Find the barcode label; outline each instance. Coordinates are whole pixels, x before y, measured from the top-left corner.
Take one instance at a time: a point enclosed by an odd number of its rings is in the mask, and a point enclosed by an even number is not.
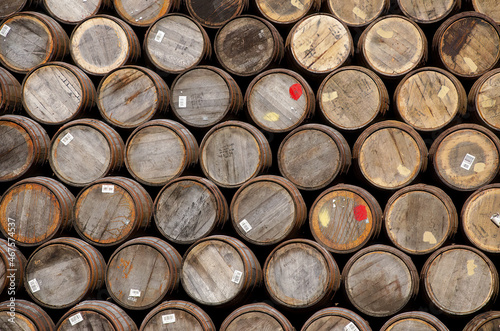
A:
[[[38,292],[40,289],[40,287],[36,279],[33,279],[28,282],[32,293]]]
[[[132,297],[140,297],[141,295],[141,291],[136,289],[130,289],[130,291],[129,296]]]
[[[169,314],[167,315],[162,315],[162,320],[163,324],[168,324],[175,323],[176,320],[175,315],[176,314]]]
[[[242,229],[247,233],[251,230],[252,230],[252,227],[246,219],[244,219],[239,223]]]
[[[159,30],[156,35],[155,37],[155,41],[158,42],[162,42],[163,39],[165,34],[163,31]]]
[[[496,214],[493,214],[490,218],[493,223],[498,227],[500,227],[500,214],[498,213],[494,213]]]
[[[109,185],[104,184],[103,186],[102,184],[102,193],[114,193],[114,185],[111,185],[107,184]]]
[[[237,284],[239,284],[241,280],[241,278],[243,274],[241,271],[235,270],[232,277],[231,281]]]
[[[61,141],[64,145],[68,145],[74,138],[71,134],[71,133],[68,132],[61,140]]]
[[[77,313],[69,318],[69,320],[72,326],[73,326],[83,321],[83,317],[82,317],[81,313]]]
[[[344,327],[344,331],[359,331],[359,330],[354,323],[350,322],[347,326]]]
[[[475,156],[468,154],[467,153],[463,160],[461,166],[461,168],[463,168],[466,170],[470,170],[471,167],[474,162],[475,158]]]
[[[11,29],[8,25],[4,25],[1,29],[0,31],[0,35],[4,37],[6,37],[9,32]]]
[[[179,108],[186,108],[187,104],[187,96],[179,96]]]

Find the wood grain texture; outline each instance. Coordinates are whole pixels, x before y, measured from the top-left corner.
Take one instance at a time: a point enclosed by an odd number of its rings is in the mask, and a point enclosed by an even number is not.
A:
[[[500,322],[500,311],[489,311],[487,312],[481,313],[477,315],[464,327],[463,331],[495,331],[498,326]]]
[[[393,317],[386,322],[379,331],[404,331],[408,330],[417,331],[450,331],[438,318],[431,314],[425,312],[417,311],[412,311],[399,314]]]
[[[256,0],[255,2],[257,9],[262,16],[273,23],[283,25],[293,24],[309,13],[318,11],[321,5],[321,0],[306,0],[298,1],[290,0],[286,1],[276,0]]]
[[[179,9],[182,0],[156,0],[148,1],[126,0],[113,0],[114,7],[118,14],[127,22],[132,25],[142,27],[149,27],[154,22],[168,13]]]
[[[349,259],[342,272],[344,283],[344,287],[350,302],[361,312],[369,316],[376,317],[390,316],[398,312],[406,306],[410,301],[416,297],[419,285],[418,272],[410,257],[398,250],[392,247],[383,245],[373,245],[359,251]]]
[[[23,279],[27,261],[24,255],[16,246],[15,241],[11,238],[8,240],[0,239],[0,293],[7,294],[11,296],[17,292],[15,291],[20,291],[23,285]]]
[[[452,245],[440,249],[432,254],[423,266],[421,273],[422,285],[424,293],[427,299],[441,311],[447,314],[457,316],[469,315],[476,312],[492,303],[498,292],[498,273],[492,261],[485,255],[478,250],[469,246],[459,245]]]
[[[429,24],[439,22],[461,7],[461,0],[433,0],[429,1],[421,0],[397,0],[399,7],[405,16],[406,16],[418,23],[425,24]]]
[[[500,94],[498,93],[500,85],[500,69],[493,69],[477,80],[471,88],[468,97],[468,102],[471,112],[480,122],[490,129],[496,130],[500,130],[500,120],[497,115],[500,110]]]
[[[238,16],[248,7],[249,1],[247,0],[186,0],[186,6],[191,17],[193,17],[205,27],[212,28],[219,28],[231,19]]]
[[[88,0],[84,1],[80,0],[40,0],[40,2],[48,13],[57,20],[62,23],[69,24],[76,24],[88,18],[97,14],[100,10],[109,6],[111,2],[110,0]]]
[[[348,26],[357,28],[366,26],[379,17],[385,15],[389,9],[390,4],[390,0],[355,0],[347,3],[333,0],[327,0],[326,3],[330,12]]]
[[[355,326],[360,331],[370,331],[372,330],[367,322],[363,318],[353,311],[344,308],[334,307],[328,307],[320,310],[313,314],[304,324],[301,331],[311,331],[334,330],[348,330],[349,326],[353,331]]]
[[[280,313],[279,311],[265,303],[253,303],[238,308],[226,317],[219,330],[222,331],[238,331],[242,330],[251,331],[268,330],[291,331],[295,331],[295,329],[285,316]]]
[[[474,10],[480,13],[487,15],[493,19],[498,25],[500,22],[500,9],[497,5],[497,2],[494,0],[471,0]]]
[[[12,319],[9,314],[10,312],[9,301],[0,302],[0,329],[7,331],[16,331],[20,330],[27,331],[55,331],[55,324],[47,313],[37,305],[29,301],[21,299],[15,299],[15,317],[12,323]]]
[[[2,19],[22,10],[24,7],[29,1],[30,0],[12,0],[10,1],[5,1],[0,4],[0,19]]]
[[[0,67],[0,114],[6,114],[15,113],[20,111],[22,107],[22,90],[21,85],[17,79],[6,69]]]

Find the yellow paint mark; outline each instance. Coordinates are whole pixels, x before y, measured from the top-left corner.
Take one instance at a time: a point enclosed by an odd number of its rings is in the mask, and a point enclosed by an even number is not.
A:
[[[335,91],[331,92],[325,93],[322,95],[322,100],[323,102],[327,102],[335,100],[337,97],[338,99],[338,93]]]
[[[262,118],[267,121],[274,122],[278,121],[280,117],[280,115],[274,112],[269,112]]]
[[[473,60],[467,57],[465,57],[463,58],[468,67],[470,68],[472,72],[476,72],[478,68],[476,64],[475,64]]]
[[[423,241],[432,244],[436,244],[437,242],[437,241],[434,235],[429,231],[425,231],[423,237]]]
[[[327,227],[330,221],[330,216],[328,211],[325,207],[324,209],[320,211],[319,216],[319,220],[321,225],[325,227]]]
[[[438,94],[438,97],[442,99],[445,97],[450,90],[448,87],[443,85],[440,90]]]
[[[291,3],[292,5],[300,10],[303,10],[304,8],[304,7],[303,3],[299,0],[291,0]]]
[[[474,260],[468,260],[467,263],[467,271],[469,276],[470,276],[475,274],[475,268],[477,268],[477,265],[475,265]]]
[[[401,164],[399,164],[397,169],[400,174],[404,176],[407,176],[411,174],[411,172],[408,168]]]
[[[392,38],[394,34],[394,32],[392,31],[386,31],[382,29],[378,29],[377,32],[381,37],[385,38],[389,39],[387,38]]]
[[[479,162],[474,165],[474,171],[477,173],[484,171],[486,167],[485,163]]]
[[[481,106],[487,108],[492,107],[496,105],[496,101],[495,99],[491,99],[485,96],[482,99],[484,100],[481,102]]]
[[[367,16],[365,12],[361,9],[359,7],[355,6],[352,11],[355,15],[359,17],[363,20],[365,20]]]

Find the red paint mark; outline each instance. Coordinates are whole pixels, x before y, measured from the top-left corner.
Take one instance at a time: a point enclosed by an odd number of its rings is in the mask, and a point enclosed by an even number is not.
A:
[[[363,205],[359,205],[353,208],[354,215],[354,218],[358,221],[362,221],[367,219],[367,211],[365,206]]]
[[[298,84],[294,84],[290,87],[289,91],[291,98],[295,99],[293,100],[297,100],[302,96],[303,90],[302,92],[302,87],[301,85],[297,83]]]

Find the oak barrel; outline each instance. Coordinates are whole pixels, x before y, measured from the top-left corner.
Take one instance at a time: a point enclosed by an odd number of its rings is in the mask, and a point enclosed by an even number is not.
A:
[[[477,80],[471,88],[468,97],[469,110],[480,123],[489,128],[497,131],[500,130],[500,120],[497,115],[500,110],[500,97],[497,92],[497,91],[500,86],[500,69],[493,69],[482,76]]]
[[[500,24],[500,9],[497,5],[497,2],[494,0],[471,0],[472,5],[475,11],[482,13],[489,16],[490,17],[498,24]]]
[[[38,65],[51,61],[61,60],[68,52],[69,43],[69,39],[64,29],[52,18],[44,14],[33,12],[20,12],[5,19],[0,25],[0,63],[8,69],[17,73],[25,74]]]
[[[325,0],[328,7],[328,11],[332,13],[336,17],[350,27],[357,28],[365,27],[379,17],[384,15],[388,12],[391,0],[369,0],[345,2],[333,0]]]
[[[61,125],[80,116],[84,113],[90,111],[95,104],[96,96],[96,91],[93,83],[87,75],[77,67],[73,65],[61,62],[51,62],[41,65],[35,68],[27,74],[23,82],[22,88],[23,106],[27,113],[34,119],[42,124],[53,125]]]
[[[201,239],[192,245],[184,254],[181,273],[181,283],[186,293],[197,302],[208,306],[225,307],[230,307],[243,301],[262,282],[262,270],[258,260],[252,251],[238,239],[223,235],[217,235]]]
[[[422,138],[413,128],[406,124],[398,121],[389,120],[374,124],[363,131],[356,141],[353,147],[353,159],[355,159],[360,173],[371,185],[381,189],[393,190],[401,188],[411,183],[420,173],[425,171],[427,167],[427,162],[428,150]]]
[[[48,158],[48,152],[50,144],[50,139],[44,128],[32,119],[23,116],[15,115],[4,115],[0,117],[0,150],[0,182],[10,181],[18,179],[24,175],[28,175],[44,164]]]
[[[339,132],[332,128],[321,124],[307,124],[299,127],[288,134],[281,142],[277,155],[279,169],[281,174],[289,180],[300,189],[305,190],[317,190],[323,188],[331,183],[338,176],[346,173],[350,167],[351,163],[351,150],[346,140]]]
[[[446,70],[459,77],[465,79],[475,79],[497,66],[500,59],[500,28],[494,20],[488,16],[475,12],[462,12],[451,17],[441,24],[441,25],[436,31],[432,42],[433,52],[442,64]]]
[[[450,331],[436,316],[422,311],[412,311],[399,314],[393,317],[386,322],[379,331],[404,331],[408,330],[417,331]]]
[[[220,331],[238,331],[242,330],[249,331],[270,330],[289,331],[295,331],[295,329],[285,316],[276,309],[265,303],[258,302],[246,305],[238,308],[229,314],[221,324]]]
[[[500,140],[493,132],[482,126],[475,124],[461,124],[452,127],[440,134],[433,143],[429,151],[430,161],[438,178],[446,185],[454,190],[463,191],[473,191],[489,183],[498,175],[500,158]]]
[[[22,109],[22,95],[21,97],[22,90],[21,85],[17,79],[7,70],[0,67],[0,114],[4,113],[5,114],[16,113]]]
[[[377,237],[380,231],[382,224],[382,211],[380,206],[375,197],[363,188],[346,184],[339,184],[324,191],[318,196],[310,208],[309,217],[309,226],[315,239],[328,250],[334,253],[350,253],[358,250],[363,247],[372,239]]]
[[[43,6],[47,13],[61,23],[74,25],[90,17],[94,16],[103,9],[108,9],[112,7],[111,0],[69,0],[34,0]]]
[[[177,74],[194,67],[211,55],[211,44],[210,39],[202,26],[192,18],[183,14],[173,13],[165,16],[159,19],[150,26],[144,38],[144,50],[149,61],[157,68],[168,73]]]
[[[106,177],[95,181],[80,191],[74,203],[73,212],[73,226],[81,238],[93,245],[100,246],[110,246],[119,244],[133,236],[140,231],[146,229],[149,225],[152,214],[153,201],[147,191],[138,183],[131,179],[124,177]]]
[[[133,63],[141,56],[141,48],[137,36],[132,28],[125,22],[115,17],[107,15],[99,14],[88,18],[84,20],[75,27],[71,35],[70,46],[70,52],[74,63],[87,73],[96,76],[102,76],[108,73],[112,70],[124,65]]]
[[[322,115],[327,122],[334,127],[340,130],[353,131],[361,129],[372,123],[376,118],[384,115],[389,108],[389,95],[386,86],[379,76],[372,71],[366,68],[358,66],[347,66],[338,69],[329,74],[323,81],[317,91],[317,101]]]
[[[336,307],[329,307],[318,311],[311,316],[304,324],[301,331],[339,330],[345,331],[372,331],[367,321],[353,311],[344,308]]]
[[[199,151],[198,144],[192,133],[181,124],[172,120],[162,119],[158,119],[146,122],[134,130],[129,136],[126,143],[125,154],[125,164],[130,174],[137,180],[145,185],[154,186],[159,186],[164,185],[169,181],[178,177],[188,168],[195,165],[198,160]]]
[[[477,315],[464,327],[463,331],[493,331],[497,329],[500,324],[500,311],[489,311]]]
[[[79,187],[83,187],[100,178],[104,177],[117,170],[123,163],[124,149],[124,145],[123,141],[118,133],[108,125],[101,121],[93,119],[80,119],[68,123],[62,126],[54,135],[51,142],[49,157],[50,165],[55,174],[60,180],[69,185]]]
[[[197,331],[217,331],[209,315],[196,305],[187,301],[175,300],[170,301],[166,301],[158,305],[146,315],[140,327],[140,331],[155,331],[159,330],[178,331],[184,331],[188,330]]]
[[[24,255],[16,246],[15,240],[9,237],[8,240],[0,239],[0,293],[7,294],[12,297],[15,297],[17,291],[21,289],[23,285],[23,279],[27,261]],[[12,227],[16,225],[11,223]],[[0,322],[0,328],[2,323]]]
[[[176,290],[179,284],[181,263],[182,258],[175,248],[163,240],[153,237],[140,237],[128,241],[116,249],[109,259],[106,270],[106,287],[113,300],[126,309],[141,310],[155,306],[167,296]]]
[[[459,10],[462,4],[462,0],[433,0],[429,2],[425,0],[397,0],[398,5],[403,14],[419,24],[432,24],[443,20],[447,17]]]
[[[260,74],[252,80],[247,88],[245,96],[245,102],[247,111],[254,123],[264,130],[270,132],[288,132],[295,128],[307,119],[314,115],[315,107],[315,97],[312,89],[305,79],[293,71],[286,69],[271,69]]]
[[[53,309],[61,309],[70,307],[94,293],[101,288],[104,283],[105,271],[105,262],[100,252],[94,247],[80,239],[69,237],[63,237],[46,242],[37,248],[30,256],[27,263],[24,281],[24,287],[33,301],[41,306]]]
[[[272,245],[280,242],[297,234],[307,217],[307,208],[300,192],[291,182],[284,178],[278,176],[266,175],[254,178],[243,184],[233,196],[230,208],[231,219],[234,228],[241,238],[253,244],[260,245]]]
[[[419,279],[418,272],[410,257],[397,249],[384,245],[373,245],[359,251],[351,257],[344,267],[342,274],[344,282],[344,287],[349,300],[361,313],[374,317],[384,317],[396,314],[401,310],[412,300],[417,296],[419,285]]]
[[[416,184],[398,190],[387,202],[384,213],[384,222],[385,230],[389,239],[396,247],[409,254],[421,255],[433,252],[454,236],[457,231],[458,225],[458,215],[454,204],[450,197],[442,190],[437,187],[424,184]]]
[[[124,128],[134,128],[150,120],[157,114],[167,111],[170,97],[170,92],[168,87],[164,80],[156,73],[150,69],[143,67],[130,65],[118,68],[107,74],[101,81],[98,88],[97,106],[102,117],[109,123],[117,127]]]
[[[231,19],[240,15],[249,5],[249,0],[186,0],[185,5],[190,15],[203,25],[204,27],[217,29],[222,27],[227,22]]]
[[[193,176],[185,176],[170,181],[163,187],[156,197],[154,205],[154,217],[156,226],[163,236],[172,242],[179,244],[191,244],[198,240],[207,236],[217,228],[221,228],[229,216],[229,209],[226,200],[224,196],[217,186],[209,180],[205,178]]]
[[[278,62],[283,58],[284,52],[284,47],[283,40],[277,29],[270,23],[264,19],[254,16],[244,15],[232,19],[222,26],[216,34],[214,42],[214,51],[221,66],[226,70],[232,74],[240,76],[250,76],[258,74],[264,70],[269,69],[271,65]]]
[[[170,105],[173,112],[180,121],[187,125],[198,128],[203,128],[212,126],[237,114],[242,108],[244,103],[241,91],[238,85],[232,77],[228,73],[221,69],[213,66],[198,66],[185,71],[176,77],[171,86],[171,94]]]
[[[15,301],[5,301],[0,303],[0,329],[5,330],[42,331],[55,331],[55,325],[50,316],[39,306],[29,301],[21,299],[15,299]]]
[[[91,330],[114,331],[137,331],[138,329],[132,318],[123,310],[117,305],[107,301],[93,300],[88,300],[82,302],[68,310],[60,319],[57,324],[57,331],[76,330]]]
[[[462,245],[450,245],[442,248],[433,253],[424,264],[421,271],[422,288],[426,298],[434,306],[441,311],[449,315],[456,316],[469,315],[477,312],[493,303],[498,295],[499,285],[498,273],[492,261],[483,253],[473,247]]]
[[[167,13],[176,11],[180,8],[181,0],[155,0],[151,1],[125,0],[113,0],[114,7],[119,16],[129,24],[140,27],[148,27],[158,19],[166,15]]]
[[[322,1],[320,0],[289,1],[273,0],[256,0],[255,4],[259,14],[272,23],[280,25],[288,25],[296,22],[311,12],[316,12],[320,9]]]
[[[330,301],[340,286],[341,278],[339,269],[332,255],[324,248],[316,242],[308,239],[293,239],[284,242],[277,246],[267,257],[263,268],[265,285],[269,296],[276,303],[287,308],[299,309],[310,308],[322,305]]]
[[[0,19],[2,19],[22,10],[25,6],[31,2],[31,0],[11,0],[9,1],[3,1],[0,5]]]
[[[70,228],[72,224],[72,207],[75,199],[73,195],[63,184],[49,177],[31,177],[17,182],[9,188],[7,190],[0,200],[0,229],[3,234],[14,239],[17,245],[30,247],[37,246],[44,243],[62,233]],[[14,231],[9,231],[12,227]]]
[[[239,121],[226,121],[215,126],[205,135],[200,146],[200,165],[202,170],[206,177],[221,187],[230,188],[235,188],[240,186],[249,180],[264,172],[267,168],[271,166],[272,159],[271,150],[268,142],[264,135],[257,129],[253,126],[247,123]]]

